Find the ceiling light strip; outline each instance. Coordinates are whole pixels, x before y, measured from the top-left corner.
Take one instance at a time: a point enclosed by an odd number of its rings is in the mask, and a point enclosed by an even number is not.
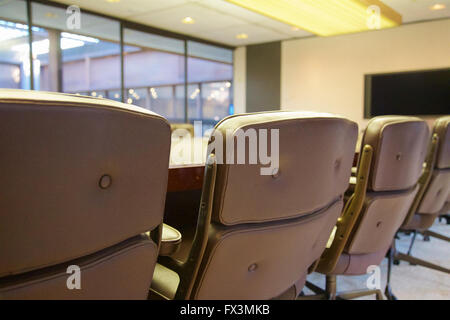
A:
[[[380,9],[380,28],[387,28],[400,25],[402,21],[401,15],[378,0],[226,0],[229,2],[287,24],[291,26],[295,26],[321,36],[327,36],[369,30],[368,20],[370,16],[369,7],[375,5]]]

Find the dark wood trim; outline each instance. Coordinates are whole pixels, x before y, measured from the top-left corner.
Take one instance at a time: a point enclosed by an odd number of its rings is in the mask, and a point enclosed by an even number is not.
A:
[[[170,166],[169,169],[168,180],[168,184],[167,191],[170,192],[184,191],[195,190],[201,190],[203,185],[203,178],[204,174],[205,166],[204,164],[194,164],[190,165],[184,165]]]

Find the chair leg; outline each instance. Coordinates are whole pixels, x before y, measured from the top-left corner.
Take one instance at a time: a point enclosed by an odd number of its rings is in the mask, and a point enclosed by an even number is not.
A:
[[[390,285],[392,266],[393,268],[394,252],[394,245],[389,249],[388,256],[388,263],[387,278],[387,282],[385,290],[385,295],[388,300],[397,300],[397,298],[392,292],[391,283]]]
[[[337,288],[337,276],[335,275],[326,275],[326,289],[325,289],[327,296],[328,300],[336,300]]]
[[[417,231],[413,231],[413,236],[411,241],[410,244],[407,254],[410,255],[415,241],[417,235]]]
[[[446,273],[450,273],[450,269],[442,267],[438,265],[416,258],[415,257],[403,254],[404,253],[397,252],[395,255],[395,259],[405,261],[428,268]]]
[[[327,300],[326,294],[316,294],[314,295],[307,295],[299,296],[295,299],[298,300]]]
[[[316,294],[325,294],[325,290],[323,290],[323,289],[308,281],[306,281],[305,286]]]
[[[450,238],[438,233],[428,230],[424,231],[421,233],[425,236],[430,236],[439,239],[449,242],[450,242]]]
[[[355,291],[339,293],[336,297],[336,299],[341,300],[345,300],[354,299],[375,294],[376,296],[376,300],[384,300],[383,297],[381,290],[361,290],[359,291]]]
[[[324,290],[317,286],[307,281],[305,284],[306,287],[315,293],[315,295],[305,295],[297,297],[297,300],[345,300],[358,298],[375,294],[377,300],[383,300],[383,295],[381,290],[361,290],[345,292],[337,293],[337,275],[326,275],[326,289]]]

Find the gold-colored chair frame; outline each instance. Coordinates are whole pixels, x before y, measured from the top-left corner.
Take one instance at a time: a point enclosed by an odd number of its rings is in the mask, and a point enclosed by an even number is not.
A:
[[[346,204],[341,215],[336,224],[336,230],[333,241],[330,247],[324,251],[320,259],[320,263],[316,263],[313,269],[318,269],[319,272],[326,274],[326,282],[325,290],[307,281],[305,286],[313,291],[315,295],[301,296],[297,299],[304,300],[313,300],[328,299],[332,300],[341,299],[352,299],[375,294],[378,301],[382,300],[383,296],[381,290],[368,290],[368,289],[346,292],[337,292],[337,276],[327,274],[333,271],[344,249],[362,210],[365,200],[373,153],[373,148],[369,145],[365,145],[362,152],[356,176],[357,181],[353,192]]]
[[[208,233],[211,220],[213,199],[216,178],[217,166],[216,156],[212,152],[208,157],[206,164],[199,210],[196,229],[192,245],[188,257],[184,263],[169,256],[162,256],[158,257],[158,263],[177,273],[180,280],[174,298],[176,300],[181,300],[190,299],[195,281],[206,246],[208,239]],[[152,292],[161,298],[164,298],[158,292]]]
[[[430,149],[426,158],[424,170],[419,180],[419,190],[404,222],[405,225],[413,218],[417,211],[424,195],[430,183],[436,159],[439,142],[439,136],[435,133],[432,137]],[[393,251],[393,263],[398,265],[400,261],[406,261],[413,265],[418,265],[449,274],[450,273],[450,269],[443,267],[415,257],[411,255],[412,248],[416,238],[417,231],[412,231],[413,235],[408,251],[406,254],[396,250],[395,239],[394,240],[392,251]],[[433,237],[450,242],[450,238],[435,232],[428,230],[419,232],[425,237]],[[390,276],[389,272],[387,276]]]

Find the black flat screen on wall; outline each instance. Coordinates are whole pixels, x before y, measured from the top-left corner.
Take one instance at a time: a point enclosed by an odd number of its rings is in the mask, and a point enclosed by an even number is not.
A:
[[[368,118],[381,115],[439,115],[450,114],[450,68],[446,69],[407,72],[383,74],[371,74],[365,76],[365,118]]]

